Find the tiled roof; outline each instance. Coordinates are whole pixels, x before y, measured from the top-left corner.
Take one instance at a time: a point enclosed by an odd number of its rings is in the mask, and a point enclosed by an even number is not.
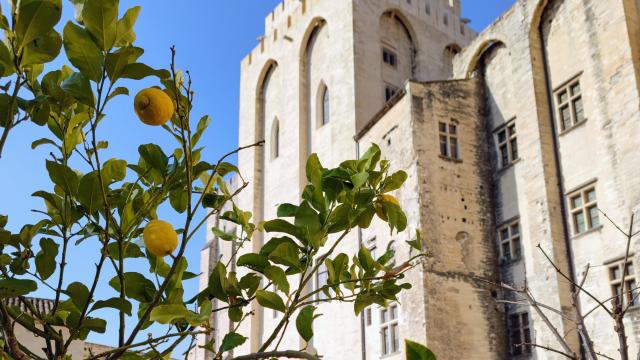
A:
[[[38,298],[30,297],[24,297],[25,301],[30,302],[37,311],[44,314],[49,312],[53,309],[54,301],[49,299]],[[18,298],[9,298],[1,300],[7,305],[10,306],[15,306],[19,307],[21,311],[28,313],[30,312],[22,301]]]

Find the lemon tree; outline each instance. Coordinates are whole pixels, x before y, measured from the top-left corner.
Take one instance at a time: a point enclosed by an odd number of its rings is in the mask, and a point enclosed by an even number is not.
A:
[[[251,213],[236,207],[235,198],[249,183],[226,157],[257,146],[262,142],[234,150],[216,162],[202,157],[201,139],[209,125],[209,117],[192,118],[193,94],[190,78],[175,68],[175,49],[171,49],[171,69],[154,69],[139,60],[145,50],[135,45],[134,25],[141,8],[129,8],[120,18],[118,0],[72,0],[77,18],[64,24],[62,35],[54,29],[62,14],[62,0],[10,0],[10,19],[0,15],[0,28],[5,38],[0,44],[0,75],[9,81],[0,91],[0,152],[12,129],[24,123],[47,128],[48,136],[33,142],[30,147],[48,146],[52,156],[44,161],[52,187],[32,194],[43,201],[34,224],[24,224],[17,233],[8,230],[9,216],[0,216],[0,324],[2,332],[1,359],[68,359],[71,342],[85,339],[92,333],[113,333],[117,339],[112,350],[92,355],[90,359],[156,359],[168,357],[181,343],[192,344],[196,335],[213,332],[208,320],[213,312],[224,312],[238,326],[252,316],[251,302],[282,313],[282,322],[269,334],[258,352],[243,358],[315,357],[298,349],[282,352],[274,351],[274,342],[292,321],[304,341],[312,340],[316,292],[326,292],[326,301],[352,302],[356,314],[374,302],[383,306],[411,285],[402,281],[405,272],[416,266],[424,255],[420,237],[408,244],[417,250],[415,256],[399,267],[391,268],[392,251],[376,259],[364,248],[356,254],[337,253],[338,245],[357,227],[367,228],[376,214],[394,231],[404,231],[408,222],[398,202],[390,193],[401,187],[407,176],[403,171],[389,173],[389,163],[381,160],[380,148],[373,146],[359,159],[346,161],[336,168],[324,168],[315,154],[306,164],[308,183],[299,204],[283,204],[278,210],[278,218],[255,225]],[[240,234],[228,234],[212,229],[222,239],[247,245],[258,231],[276,234],[258,253],[246,252],[236,263],[247,270],[243,277],[219,261],[208,276],[208,285],[200,293],[186,294],[183,282],[194,277],[183,254],[209,217],[217,215],[240,226]],[[131,102],[131,114],[147,125],[159,126],[176,140],[173,149],[153,144],[139,144],[137,162],[103,157],[108,144],[98,137],[112,99],[130,94],[122,80],[134,81],[152,77],[157,85],[140,91]],[[83,242],[93,243],[96,268],[88,271],[82,282],[69,282],[66,270],[69,249]],[[203,347],[219,360],[248,338],[231,330],[220,343],[208,343]],[[41,287],[49,287],[55,294],[51,310],[43,314],[25,297]],[[330,268],[328,285],[309,293],[306,286],[315,276],[321,263]],[[30,349],[14,334],[17,325],[44,341],[45,349]],[[426,348],[407,342],[409,359],[432,359]],[[172,224],[156,216],[160,206],[170,206],[182,220]],[[235,173],[243,180],[237,191],[227,189],[225,178]],[[163,335],[145,337],[141,332],[153,325],[164,327]],[[132,271],[131,263],[143,259],[150,265],[147,273]],[[52,69],[49,63],[59,57],[63,47],[67,65]],[[107,323],[96,310],[113,312],[119,321]],[[111,297],[98,298],[96,289],[111,290]],[[1,212],[11,215],[10,204],[2,204]],[[7,298],[15,298],[22,306],[8,305]],[[298,287],[288,281],[292,275],[300,279]],[[206,216],[197,218],[198,209],[206,209]],[[329,235],[337,239],[328,246]],[[213,309],[213,300],[222,305]],[[107,278],[106,270],[116,275]]]

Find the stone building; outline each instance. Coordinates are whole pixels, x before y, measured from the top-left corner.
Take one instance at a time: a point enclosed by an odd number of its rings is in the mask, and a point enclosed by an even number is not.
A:
[[[397,262],[410,257],[406,246],[398,246],[422,228],[431,257],[423,268],[412,271],[407,278],[414,286],[386,310],[373,305],[356,318],[350,305],[321,304],[312,346],[328,359],[403,359],[403,338],[425,343],[442,359],[563,359],[561,355],[535,347],[515,346],[525,341],[557,349],[556,338],[534,310],[489,284],[500,281],[517,286],[527,285],[540,303],[565,312],[570,311],[572,285],[558,274],[536,246],[540,246],[560,269],[579,280],[588,263],[591,267],[583,287],[600,299],[611,299],[621,284],[625,239],[598,209],[627,229],[633,213],[640,217],[640,0],[520,0],[479,35],[461,18],[460,0],[285,0],[266,18],[265,35],[241,64],[240,146],[266,139],[266,147],[239,153],[239,167],[251,184],[238,198],[239,207],[253,212],[255,221],[275,218],[277,204],[298,201],[306,181],[303,166],[310,153],[317,153],[325,166],[334,166],[346,158],[355,158],[372,143],[378,143],[393,166],[410,174],[404,187],[395,193],[409,217],[409,230],[392,237],[380,221],[346,241],[341,251],[354,254],[363,245],[378,253],[395,246]],[[617,359],[617,342],[612,322],[603,310],[595,310],[585,320],[599,352]],[[256,315],[239,330],[250,339],[235,354],[254,352],[279,320],[276,312],[257,309]],[[220,258],[230,259],[228,245],[212,236],[202,254],[204,273]],[[549,311],[551,321],[578,353],[580,344],[571,320]],[[632,307],[626,320],[632,355],[637,352],[640,338],[640,307]],[[634,239],[625,283],[635,290],[640,246]],[[294,328],[284,338],[280,348],[304,348]],[[594,307],[594,300],[582,295],[578,303],[585,312]],[[217,329],[227,330],[230,322],[221,316],[211,319]],[[251,245],[257,251],[265,239],[258,234]],[[193,358],[206,359],[195,351]]]

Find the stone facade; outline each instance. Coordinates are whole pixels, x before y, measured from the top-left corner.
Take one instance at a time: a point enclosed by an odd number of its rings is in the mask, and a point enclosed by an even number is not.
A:
[[[385,224],[374,221],[371,228],[353,235],[339,251],[354,254],[360,245],[381,251],[394,246],[398,262],[411,256],[402,244],[422,228],[430,256],[424,266],[406,277],[415,286],[401,295],[396,322],[400,337],[428,344],[443,359],[560,359],[564,357],[536,348],[521,355],[513,346],[514,338],[556,348],[556,339],[533,309],[513,301],[518,299],[490,284],[500,281],[521,287],[526,283],[539,302],[569,313],[572,285],[558,274],[537,247],[543,249],[558,267],[578,280],[588,263],[591,267],[583,287],[601,299],[611,298],[615,263],[624,255],[624,239],[596,208],[626,228],[634,211],[640,220],[640,99],[640,0],[520,0],[482,33],[475,34],[461,17],[459,0],[286,0],[267,17],[264,38],[242,62],[239,144],[246,145],[265,139],[266,147],[239,153],[239,169],[251,182],[238,199],[239,207],[253,211],[255,222],[275,217],[278,203],[297,202],[306,180],[303,165],[310,153],[317,153],[327,167],[356,156],[372,142],[381,145],[383,156],[410,175],[405,186],[395,193],[409,217],[408,231],[391,237]],[[382,309],[374,305],[355,318],[350,305],[321,304],[312,346],[328,359],[404,359],[401,348],[382,353]],[[615,358],[618,350],[612,323],[604,312],[597,309],[585,320],[599,352]],[[278,321],[278,314],[255,307],[256,315],[239,330],[252,339],[235,352],[254,352]],[[203,273],[220,259],[230,260],[231,249],[213,236],[202,251]],[[551,321],[577,352],[580,344],[570,320],[549,311]],[[640,309],[633,308],[627,319],[632,354],[636,354],[640,340]],[[294,328],[287,331],[280,348],[303,348]],[[627,279],[635,281],[640,256],[638,240],[632,244],[633,273]],[[229,329],[229,320],[221,317],[212,320],[215,329]],[[591,309],[595,302],[585,296],[579,298],[581,309]],[[258,250],[265,240],[257,234],[250,248]],[[205,359],[201,353],[193,352],[193,359]]]

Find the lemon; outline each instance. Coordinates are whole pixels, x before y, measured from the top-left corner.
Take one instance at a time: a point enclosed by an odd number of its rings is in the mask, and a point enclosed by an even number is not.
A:
[[[172,118],[174,111],[174,104],[171,98],[162,90],[155,88],[142,89],[135,97],[134,102],[134,108],[138,116],[143,123],[154,126],[162,125]]]
[[[379,196],[377,200],[374,204],[375,209],[377,216],[381,219],[385,221],[388,221],[388,217],[386,213],[386,211],[383,205],[385,202],[394,204],[398,206],[400,206],[399,202],[395,197],[391,195],[384,194]]]
[[[153,254],[157,256],[162,257],[169,255],[175,250],[178,244],[178,237],[173,227],[170,223],[160,220],[151,220],[146,226],[143,233],[143,237],[146,248]]]

